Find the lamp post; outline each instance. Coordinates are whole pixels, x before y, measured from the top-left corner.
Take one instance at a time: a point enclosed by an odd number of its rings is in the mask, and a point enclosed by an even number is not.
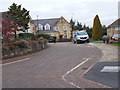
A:
[[[37,25],[39,31],[38,20],[38,14],[37,16]]]

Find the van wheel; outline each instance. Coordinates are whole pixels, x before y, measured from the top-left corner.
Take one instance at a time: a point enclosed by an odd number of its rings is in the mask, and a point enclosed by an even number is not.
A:
[[[81,43],[77,41],[77,44]]]
[[[74,45],[76,43],[74,40]]]
[[[89,43],[89,40],[86,42]]]

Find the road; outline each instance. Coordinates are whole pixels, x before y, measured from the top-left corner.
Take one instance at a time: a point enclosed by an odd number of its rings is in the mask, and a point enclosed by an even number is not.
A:
[[[102,55],[100,50],[98,48],[84,44],[63,43],[57,43],[55,44],[53,43],[49,44],[49,48],[45,49],[46,50],[41,51],[33,56],[30,56],[17,62],[9,63],[3,65],[2,68],[2,87],[5,88],[93,88],[104,88],[104,86],[99,85],[95,83],[89,82],[85,79],[82,78],[82,76],[85,72],[89,70],[90,67],[100,60],[101,55]]]

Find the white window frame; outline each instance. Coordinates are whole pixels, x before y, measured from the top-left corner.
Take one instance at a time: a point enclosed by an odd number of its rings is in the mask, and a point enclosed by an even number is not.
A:
[[[50,25],[47,23],[45,26],[45,30],[50,30]]]
[[[43,25],[41,24],[38,25],[39,30],[43,30]]]
[[[67,30],[67,25],[64,25],[63,28],[65,30]]]
[[[116,29],[114,30],[119,31],[120,30],[120,26],[118,26],[114,28]]]
[[[67,39],[67,34],[64,34],[64,39]]]
[[[56,26],[56,30],[58,31],[59,30],[59,26]]]

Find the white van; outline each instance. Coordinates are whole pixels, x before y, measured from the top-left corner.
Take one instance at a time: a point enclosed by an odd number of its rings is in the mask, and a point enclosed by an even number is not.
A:
[[[85,42],[89,43],[89,37],[87,32],[85,31],[87,30],[83,30],[79,31],[73,31],[73,39],[72,39],[74,43],[78,43]]]

